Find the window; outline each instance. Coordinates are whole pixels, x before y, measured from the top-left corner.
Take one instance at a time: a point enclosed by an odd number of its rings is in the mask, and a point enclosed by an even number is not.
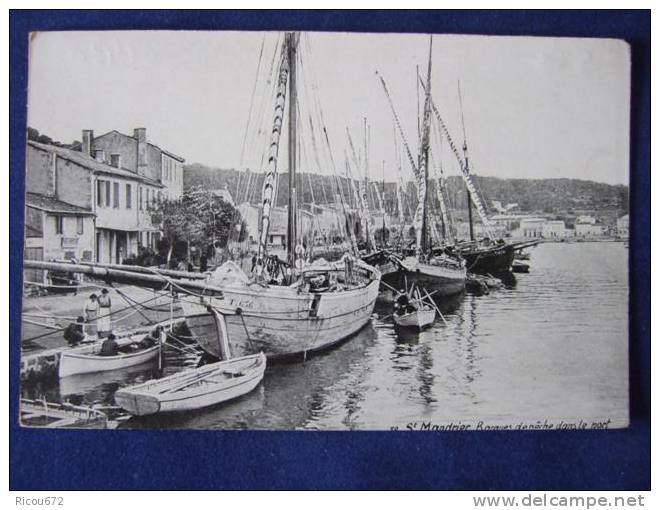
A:
[[[97,206],[102,207],[103,205],[103,182],[105,182],[101,180],[97,180],[96,199]]]
[[[141,187],[139,187],[139,210],[142,211],[143,209],[143,188]]]
[[[84,219],[82,216],[78,216],[77,218],[76,216],[77,226],[77,230],[76,230],[78,235],[82,235],[84,232]]]
[[[106,207],[110,207],[111,201],[111,190],[110,181],[105,181],[104,185],[105,187],[105,205]]]
[[[111,154],[111,158],[110,162],[111,166],[118,168],[120,168],[121,167],[120,154]]]
[[[93,151],[93,155],[95,160],[102,162],[105,160],[105,156],[104,151],[103,149],[97,149]]]
[[[132,207],[132,188],[131,184],[126,184],[126,209],[131,209]]]
[[[113,207],[115,208],[119,208],[120,199],[119,194],[119,183],[115,182],[116,183],[113,183],[114,198]]]
[[[28,206],[26,207],[25,226],[25,237],[36,237],[40,238],[43,237],[43,214],[41,210],[38,210]]]
[[[56,216],[58,215],[54,216],[56,234],[63,234],[63,226],[64,220],[63,216]]]
[[[158,199],[157,197],[159,204],[162,200],[162,198],[161,191],[158,191],[157,194]]]

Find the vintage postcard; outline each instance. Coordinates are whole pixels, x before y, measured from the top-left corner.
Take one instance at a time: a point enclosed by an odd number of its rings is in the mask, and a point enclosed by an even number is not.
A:
[[[30,39],[21,354],[20,422],[23,427],[328,430],[537,430],[621,428],[629,425],[628,298],[630,55],[627,43],[610,39],[289,32],[34,32]]]

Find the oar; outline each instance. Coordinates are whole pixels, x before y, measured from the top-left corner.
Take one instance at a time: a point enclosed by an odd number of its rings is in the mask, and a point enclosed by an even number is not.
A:
[[[437,306],[433,301],[430,296],[430,295],[426,289],[424,289],[425,292],[430,302],[431,306],[433,306],[438,314],[439,314],[445,325],[446,326],[448,326],[448,323],[441,312]]]
[[[398,293],[402,292],[401,291],[391,286],[385,282],[381,280],[380,284],[383,285],[394,292]]]

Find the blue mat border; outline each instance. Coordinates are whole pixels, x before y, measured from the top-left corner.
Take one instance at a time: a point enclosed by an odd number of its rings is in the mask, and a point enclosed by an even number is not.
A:
[[[587,489],[650,490],[650,11],[155,11],[11,11],[10,16],[10,345],[10,486],[11,490],[270,489],[508,489],[512,490]],[[408,433],[350,432],[162,431],[78,431],[21,429],[17,424],[22,257],[28,34],[38,30],[117,30],[121,29],[287,30],[449,33],[620,38],[630,42],[632,58],[630,307],[631,425],[627,430],[570,432]]]

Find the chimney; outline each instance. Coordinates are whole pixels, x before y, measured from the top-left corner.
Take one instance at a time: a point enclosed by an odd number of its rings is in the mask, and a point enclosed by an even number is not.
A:
[[[94,136],[93,130],[86,129],[82,131],[82,149],[81,147],[82,152],[88,155],[91,155],[92,144]]]
[[[137,173],[142,176],[145,176],[147,173],[148,161],[148,155],[146,133],[146,128],[134,128],[134,137],[137,141]]]

